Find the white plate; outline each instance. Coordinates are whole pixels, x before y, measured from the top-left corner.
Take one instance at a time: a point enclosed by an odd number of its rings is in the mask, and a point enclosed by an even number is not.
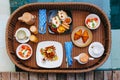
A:
[[[26,28],[20,28],[16,31],[15,36],[16,40],[20,43],[25,43],[29,41],[29,38],[31,34],[29,30]],[[21,30],[25,31],[26,35],[28,38],[27,39],[19,40],[16,36],[18,31],[20,31]]]
[[[98,58],[102,56],[104,52],[104,48],[102,44],[99,42],[92,42],[94,43],[90,43],[92,44],[90,45],[88,50],[90,55],[91,56],[95,58]]]
[[[37,46],[36,55],[36,59],[37,65],[43,68],[56,68],[61,66],[63,58],[63,48],[61,43],[53,41],[42,41],[44,42],[39,42]],[[40,49],[43,48],[50,46],[53,45],[54,45],[54,46],[56,49],[56,53],[58,57],[58,60],[54,61],[47,61],[43,62],[43,58],[44,56],[40,53]]]

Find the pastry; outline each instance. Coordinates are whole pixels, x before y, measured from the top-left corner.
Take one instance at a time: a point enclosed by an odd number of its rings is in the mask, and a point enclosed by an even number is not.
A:
[[[30,41],[33,41],[31,42],[37,43],[38,42],[38,38],[34,35],[31,35],[30,37]]]
[[[86,30],[83,32],[82,39],[84,43],[88,40],[89,36],[87,30]]]
[[[31,32],[35,34],[39,33],[38,32],[38,28],[37,30],[36,26],[31,26],[30,29]]]
[[[58,15],[61,21],[62,19],[62,21],[67,17],[68,17],[67,13],[65,11],[61,10],[59,12],[58,10]]]
[[[82,30],[81,29],[74,34],[74,40],[78,40],[82,35]]]

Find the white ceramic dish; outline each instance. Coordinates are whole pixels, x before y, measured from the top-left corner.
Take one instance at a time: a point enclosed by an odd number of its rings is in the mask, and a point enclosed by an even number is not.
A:
[[[104,52],[104,48],[102,44],[99,42],[92,42],[94,43],[90,43],[92,44],[90,45],[88,50],[90,55],[91,56],[95,58],[98,58],[102,56]]]
[[[15,36],[16,40],[20,43],[25,43],[29,41],[29,38],[31,34],[29,30],[26,28],[20,28],[16,31]],[[25,36],[27,36],[23,39],[18,39],[17,34],[20,30],[24,31],[26,33]]]
[[[38,66],[44,68],[56,68],[61,66],[63,59],[63,48],[61,43],[54,41],[42,41],[44,42],[39,42],[37,46],[36,55],[36,61]],[[56,53],[58,57],[58,60],[54,61],[50,61],[46,60],[45,63],[43,60],[44,56],[40,53],[40,49],[43,48],[50,46],[53,45],[54,45],[54,46],[56,49]]]
[[[21,44],[17,47],[16,52],[16,54],[18,57],[19,58],[22,60],[26,60],[30,58],[32,56],[33,52],[31,46],[27,44]],[[30,56],[29,56],[26,58],[21,57],[18,53],[20,49],[23,45],[28,46],[30,48],[31,52]]]
[[[90,14],[86,17],[85,22],[85,24],[88,28],[92,30],[97,29],[100,25],[100,19],[98,15],[94,14]],[[87,25],[87,20],[90,19],[95,19],[96,17],[97,19],[97,23],[93,20],[91,21],[93,22],[88,24]],[[93,24],[92,23],[94,23],[94,25],[97,25],[95,27],[91,27]]]

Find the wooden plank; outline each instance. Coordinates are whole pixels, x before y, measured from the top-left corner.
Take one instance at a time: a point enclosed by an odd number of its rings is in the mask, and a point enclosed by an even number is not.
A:
[[[94,71],[89,71],[91,72],[87,72],[85,75],[85,80],[94,80]]]
[[[45,73],[41,73],[37,75],[39,75],[39,80],[48,80],[48,76],[47,78],[48,75]]]
[[[28,73],[26,72],[20,72],[20,80],[28,80]]]
[[[112,71],[104,71],[104,80],[112,80]]]
[[[49,72],[48,76],[48,80],[56,80],[56,74],[51,74],[53,73],[50,74]]]
[[[67,80],[75,80],[75,74],[67,74]]]
[[[11,80],[19,80],[19,72],[11,72]]]
[[[95,79],[93,80],[103,80],[104,78],[104,72],[102,71],[95,71]]]
[[[29,75],[29,80],[38,80],[38,75],[39,74],[35,73],[30,72]]]
[[[1,77],[2,79],[0,80],[10,80],[10,72],[3,72],[1,73]]]
[[[56,80],[66,80],[67,78],[66,74],[57,74],[56,78],[58,79]]]
[[[116,70],[117,71],[113,71],[113,80],[120,80],[120,71]]]
[[[76,80],[85,80],[85,73],[77,73],[76,76]]]

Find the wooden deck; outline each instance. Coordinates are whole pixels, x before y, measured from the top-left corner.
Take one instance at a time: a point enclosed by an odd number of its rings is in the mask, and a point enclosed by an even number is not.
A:
[[[37,73],[22,72],[0,72],[0,80],[120,80],[120,71],[116,70],[117,71],[93,71],[85,73],[75,74],[53,74],[51,73],[52,74]]]

